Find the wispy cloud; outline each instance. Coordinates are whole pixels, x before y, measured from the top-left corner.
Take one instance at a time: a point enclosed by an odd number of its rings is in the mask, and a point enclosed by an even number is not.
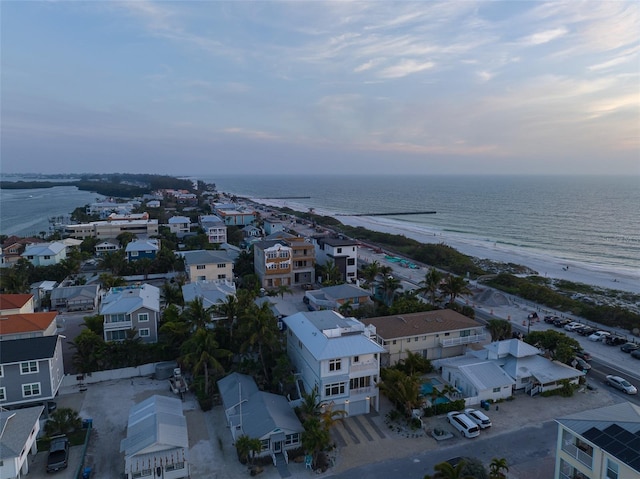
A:
[[[567,34],[568,30],[565,28],[561,27],[553,29],[535,33],[523,38],[522,43],[526,45],[532,45],[530,46],[541,45],[550,42],[559,38]]]

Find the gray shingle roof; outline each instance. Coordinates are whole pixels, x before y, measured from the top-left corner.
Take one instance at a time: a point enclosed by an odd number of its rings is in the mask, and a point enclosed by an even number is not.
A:
[[[0,364],[7,364],[25,361],[32,361],[53,358],[58,339],[58,335],[53,336],[46,336],[22,339],[4,341],[0,342]]]
[[[5,460],[15,458],[19,456],[27,441],[31,432],[38,421],[43,410],[43,406],[37,406],[15,410],[0,410],[0,459]]]

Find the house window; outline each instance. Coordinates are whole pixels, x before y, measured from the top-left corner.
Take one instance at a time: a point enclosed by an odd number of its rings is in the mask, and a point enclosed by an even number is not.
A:
[[[226,279],[226,274],[218,274],[217,277],[219,279]]]
[[[143,477],[152,476],[152,469],[144,469],[140,471],[138,471],[133,473],[132,478],[134,478],[134,479]]]
[[[606,479],[618,479],[619,469],[619,468],[618,464],[614,462],[609,459],[607,459],[607,466]]]
[[[22,394],[24,398],[36,396],[38,396],[41,394],[40,383],[32,383],[30,384],[23,384],[22,387]]]
[[[197,276],[196,279],[198,281],[206,281],[206,276]]]
[[[332,396],[343,395],[345,391],[345,384],[346,383],[342,382],[341,383],[337,383],[329,384],[325,385],[325,396],[328,397]]]
[[[5,401],[6,399],[6,388],[4,387],[0,387],[0,402]]]
[[[165,471],[170,471],[184,469],[185,465],[184,462],[178,462],[171,464],[167,464],[165,468]]]
[[[341,359],[332,359],[334,360],[329,360],[329,371],[337,371],[341,370]]]
[[[221,264],[217,264],[217,268],[226,268],[226,263],[219,263]]]
[[[270,270],[274,270],[278,269],[278,264],[276,263],[268,263],[267,265],[267,269]]]
[[[302,348],[302,343],[299,339],[298,341],[298,345],[301,350]]]
[[[501,390],[501,388],[499,387],[495,387],[497,388],[493,388],[493,392],[495,393],[499,393]]]
[[[49,260],[51,257],[49,255],[45,255],[44,258],[45,260]]]
[[[38,361],[28,361],[20,363],[21,373],[22,374],[28,374],[40,372],[39,371]]]
[[[138,252],[136,251],[132,251],[131,253],[130,251],[130,256],[132,257],[136,257],[138,256]]]
[[[294,445],[299,443],[300,441],[300,433],[296,433],[292,434],[286,435],[285,441],[285,445]]]
[[[337,248],[337,252],[338,254],[342,253],[342,248]]]
[[[122,313],[118,314],[113,314],[108,316],[107,318],[107,322],[110,323],[124,322],[128,321],[128,319],[126,315]]]
[[[4,377],[3,371],[3,367],[4,366],[0,365],[0,378],[3,377]]]
[[[359,363],[359,356],[354,356],[352,360],[353,363],[356,364],[354,363]]]
[[[280,251],[279,256],[281,258],[288,258],[289,256],[289,252],[287,251]]]
[[[150,335],[150,329],[148,328],[143,328],[139,330],[139,336],[142,337],[149,337]]]
[[[265,439],[261,441],[261,448],[264,452],[264,450],[269,450],[270,446],[270,439]]]
[[[267,253],[267,258],[272,259],[276,259],[278,255],[276,251],[270,251],[268,252]]]
[[[112,331],[106,331],[107,341],[116,341],[125,340],[127,337],[127,332],[130,330],[116,330]]]
[[[290,263],[288,262],[281,262],[280,265],[280,269],[288,269],[290,267]]]
[[[460,337],[467,337],[471,335],[471,331],[469,330],[464,330],[460,332]]]
[[[416,343],[418,341],[418,337],[415,337],[414,340]]]
[[[392,344],[395,345],[396,345],[397,340],[392,340]]]
[[[408,343],[412,342],[411,341],[411,338],[407,338],[406,341]]]
[[[202,270],[206,269],[206,265],[196,265],[196,269],[198,270]]]
[[[351,266],[355,265],[355,259],[353,258],[348,258],[347,263],[347,265]]]
[[[138,316],[138,322],[148,322],[149,320],[149,314],[147,313],[139,313]]]
[[[371,378],[370,376],[366,376],[364,377],[354,378],[350,379],[350,387],[349,385],[350,390],[351,390],[370,387],[371,385]]]

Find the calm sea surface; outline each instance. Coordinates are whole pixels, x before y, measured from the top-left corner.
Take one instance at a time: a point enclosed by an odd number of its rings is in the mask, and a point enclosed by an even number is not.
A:
[[[94,202],[99,198],[105,198],[95,193],[79,190],[74,186],[58,186],[54,188],[14,190],[0,189],[0,234],[26,236],[36,236],[41,232],[50,233],[49,217],[68,217],[75,208]]]
[[[296,196],[307,196],[311,198],[282,200],[291,208],[305,211],[310,207],[323,214],[400,212],[405,211],[437,211],[432,215],[421,215],[382,217],[385,221],[411,223],[412,228],[431,234],[445,233],[467,241],[482,241],[527,252],[605,269],[637,274],[640,269],[640,177],[455,176],[249,176],[212,176],[200,178],[215,183],[220,191],[253,198]]]
[[[279,200],[290,207],[302,211],[312,208],[320,214],[376,213],[410,211],[437,211],[432,215],[377,217],[387,225],[397,224],[428,235],[442,233],[463,241],[493,244],[527,253],[614,272],[618,271],[637,275],[640,270],[640,177],[444,176],[236,176],[200,175],[200,179],[217,184],[217,190],[256,199],[269,197],[306,196],[310,198]],[[49,230],[48,218],[70,214],[77,207],[96,201],[99,195],[72,187],[57,187],[48,189],[22,190],[0,190],[0,233],[27,235]]]

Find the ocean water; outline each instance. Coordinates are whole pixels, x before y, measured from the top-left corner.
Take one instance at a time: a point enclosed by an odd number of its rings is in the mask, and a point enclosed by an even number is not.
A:
[[[522,254],[558,262],[633,276],[640,275],[640,177],[548,176],[253,176],[200,176],[203,181],[216,183],[218,190],[255,199],[290,196],[306,196],[310,198],[270,201],[302,211],[312,208],[319,214],[351,214],[417,211],[436,211],[436,214],[373,217],[369,220],[385,229],[396,227],[420,235],[440,235],[464,243],[515,251]],[[337,218],[350,225],[353,218],[344,216]]]
[[[38,236],[40,232],[51,233],[49,218],[69,216],[75,208],[94,202],[105,197],[95,193],[79,190],[74,186],[58,186],[50,188],[14,190],[10,189],[0,189],[0,234],[24,236]]]

